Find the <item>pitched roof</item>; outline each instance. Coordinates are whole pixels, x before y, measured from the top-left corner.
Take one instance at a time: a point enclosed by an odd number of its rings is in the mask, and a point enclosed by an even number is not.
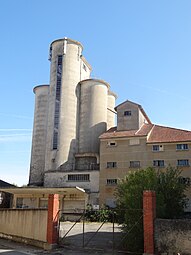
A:
[[[106,132],[102,134],[99,138],[112,138],[129,137],[134,137],[147,136],[151,129],[152,129],[153,125],[151,124],[143,124],[139,130],[131,130],[117,131],[117,127],[113,127],[111,128]]]
[[[136,137],[147,136],[147,143],[162,143],[167,142],[165,143],[174,142],[191,142],[191,131],[167,127],[158,125],[150,124],[143,124],[141,128],[139,130],[117,131],[117,127],[110,128],[107,132],[103,133],[100,137],[102,139],[130,137]]]
[[[154,143],[171,142],[186,142],[191,141],[191,131],[179,129],[168,127],[157,125],[153,125],[153,127],[148,137],[147,143]]]
[[[4,181],[0,180],[0,187],[15,187],[15,185],[13,185]]]

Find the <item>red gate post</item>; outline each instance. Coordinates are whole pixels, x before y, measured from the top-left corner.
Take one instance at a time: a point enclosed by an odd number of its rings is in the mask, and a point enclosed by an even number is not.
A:
[[[57,194],[49,194],[48,201],[48,211],[47,228],[47,241],[49,245],[50,243],[51,248],[55,245],[57,245],[59,236],[57,226],[58,226],[59,210],[59,195]]]
[[[144,238],[144,254],[153,255],[154,253],[154,220],[156,216],[156,193],[153,191],[143,191],[143,220]]]

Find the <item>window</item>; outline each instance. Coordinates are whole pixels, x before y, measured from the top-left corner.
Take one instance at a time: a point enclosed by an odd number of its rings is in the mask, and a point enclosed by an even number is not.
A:
[[[57,149],[58,147],[58,135],[59,119],[60,107],[60,103],[61,85],[62,67],[62,61],[63,56],[61,55],[59,55],[57,59],[57,68],[56,75],[57,73],[56,90],[56,99],[55,103],[54,118],[54,130],[55,128],[53,135],[53,149]]]
[[[139,168],[140,166],[140,161],[130,161],[130,168]]]
[[[189,166],[189,160],[187,159],[180,159],[182,160],[178,160],[177,163],[178,166]]]
[[[116,146],[118,144],[114,141],[109,141],[107,144],[107,145],[113,147],[111,146]]]
[[[164,160],[154,160],[153,162],[153,166],[156,167],[164,167]]]
[[[188,150],[188,144],[177,144],[176,147],[177,150]]]
[[[68,181],[74,181],[78,182],[83,181],[81,182],[85,181],[89,181],[90,179],[90,178],[89,174],[69,174],[68,177]]]
[[[117,166],[117,162],[107,162],[107,168],[116,168]]]
[[[140,140],[137,138],[133,138],[129,140],[129,145],[139,145],[140,144]]]
[[[109,185],[117,185],[117,179],[107,179],[107,180],[106,184]]]
[[[87,70],[87,68],[85,64],[83,64],[83,68],[86,72]]]
[[[58,143],[58,132],[56,131],[54,131],[53,138],[53,149],[57,149]]]
[[[152,150],[155,151],[163,151],[164,147],[163,149],[163,145],[153,145],[153,146]]]
[[[129,111],[124,111],[124,116],[131,116],[131,111],[127,110]]]
[[[23,198],[17,198],[16,203],[16,208],[23,208]]]
[[[59,105],[60,107],[59,102],[56,102],[55,105],[55,109],[54,122],[54,126],[57,130],[58,129],[59,121]]]

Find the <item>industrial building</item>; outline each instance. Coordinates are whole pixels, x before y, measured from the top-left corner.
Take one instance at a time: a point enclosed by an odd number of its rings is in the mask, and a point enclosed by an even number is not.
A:
[[[91,67],[82,54],[83,47],[79,42],[66,38],[52,41],[50,48],[50,55],[49,59],[51,63],[50,70],[50,85],[39,85],[34,88],[35,98],[34,126],[33,131],[31,160],[30,169],[29,186],[42,186],[48,188],[55,187],[73,187],[77,186],[84,189],[89,195],[89,202],[95,205],[98,205],[99,187],[99,136],[111,127],[115,125],[115,111],[114,111],[116,95],[110,89],[110,85],[105,81],[91,78]],[[75,207],[80,206],[76,201]],[[74,193],[72,197],[76,197]]]
[[[105,204],[111,207],[115,207],[115,189],[118,181],[130,172],[152,166],[156,169],[164,169],[169,165],[181,168],[183,172],[183,181],[190,183],[191,171],[191,131],[182,130],[153,124],[141,105],[128,100],[115,107],[116,95],[110,89],[110,85],[105,81],[91,78],[92,68],[82,54],[83,47],[80,42],[66,38],[52,41],[50,48],[50,84],[39,85],[34,88],[35,98],[35,106],[29,184],[27,188],[12,189],[10,193],[14,193],[13,207],[47,207],[48,194],[60,194],[60,209],[84,209],[88,202],[96,208]],[[191,199],[187,210],[191,211]],[[190,190],[188,190],[188,198],[191,198]],[[117,115],[117,126],[115,126],[115,119]]]

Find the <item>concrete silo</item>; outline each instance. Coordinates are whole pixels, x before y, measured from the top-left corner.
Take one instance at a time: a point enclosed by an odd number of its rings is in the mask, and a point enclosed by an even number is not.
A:
[[[107,114],[108,94],[109,84],[102,80],[94,79],[86,79],[88,80],[81,81],[78,87],[79,101],[79,108],[78,129],[78,133],[77,137],[78,143],[78,152],[76,155],[76,169],[86,169],[91,168],[99,162],[99,156],[98,158],[99,150],[99,137],[102,133],[106,131],[107,127]]]
[[[76,127],[77,101],[76,88],[78,83],[85,78],[89,78],[91,70],[90,66],[82,55],[83,48],[80,42],[65,38],[59,40],[53,41],[50,47],[50,58],[51,62],[50,79],[49,111],[48,114],[47,137],[46,162],[45,170],[57,169],[61,166],[63,170],[69,170],[73,168],[74,160],[74,154],[76,151]]]
[[[49,86],[50,85],[39,85],[41,86],[36,86],[33,91],[34,91],[35,95],[35,106],[34,119],[33,130],[32,143],[31,160],[30,169],[29,184],[32,185],[42,185],[44,176],[45,158],[46,143],[47,125],[48,102]]]
[[[110,91],[108,91],[108,98],[107,113],[107,129],[111,129],[110,128],[115,126],[115,123],[116,111],[114,110],[117,97],[118,96],[114,93]]]

